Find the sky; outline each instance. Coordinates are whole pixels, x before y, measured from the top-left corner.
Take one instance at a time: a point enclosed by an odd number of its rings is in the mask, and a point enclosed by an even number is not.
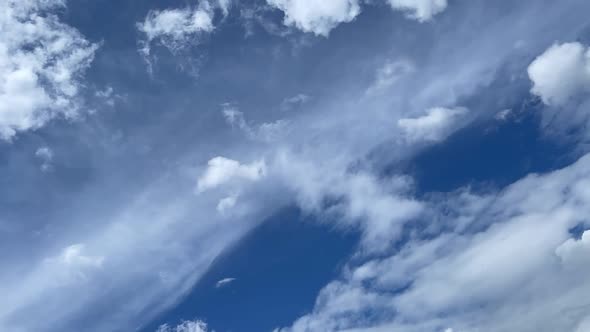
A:
[[[27,332],[590,332],[590,220],[590,43],[589,2],[582,0],[159,0],[0,0],[0,331]]]

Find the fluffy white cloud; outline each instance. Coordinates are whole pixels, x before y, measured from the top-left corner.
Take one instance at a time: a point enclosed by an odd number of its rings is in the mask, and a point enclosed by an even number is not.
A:
[[[331,30],[339,24],[352,21],[361,11],[358,0],[326,0],[322,1],[310,0],[267,0],[268,4],[277,8],[284,12],[284,24],[290,26],[294,26],[305,32],[311,32],[317,35],[328,36]]]
[[[313,311],[295,322],[293,326],[283,331],[322,331],[341,330],[361,332],[430,331],[557,331],[584,331],[590,312],[585,294],[590,293],[590,287],[586,281],[590,270],[590,231],[586,231],[580,240],[572,239],[568,230],[584,221],[590,210],[590,154],[573,165],[546,175],[532,175],[516,183],[497,195],[480,197],[459,195],[435,210],[422,234],[389,257],[379,257],[367,260],[364,264],[351,263],[345,270],[342,280],[332,282],[320,294]],[[366,312],[381,313],[367,321]]]
[[[194,321],[185,321],[181,323],[175,327],[171,327],[166,324],[160,326],[155,332],[208,332],[207,324],[205,322],[198,320]]]
[[[532,62],[528,68],[528,75],[533,84],[531,92],[541,98],[545,104],[557,106],[562,105],[572,98],[581,93],[590,91],[590,50],[585,46],[577,42],[571,43],[555,44],[549,48]]]
[[[74,116],[78,109],[76,98],[80,88],[79,78],[92,60],[97,46],[90,43],[75,29],[60,22],[57,16],[53,15],[51,11],[64,5],[64,1],[52,0],[43,1],[39,0],[21,1],[9,0],[0,2],[0,86],[0,139],[11,139],[17,132],[38,128],[51,119],[59,115],[69,117]]]
[[[417,20],[421,22],[427,21],[431,19],[437,14],[445,10],[447,6],[447,0],[388,0],[391,7],[395,10],[401,10],[406,12],[409,17]]]
[[[465,122],[465,117],[468,112],[465,108],[456,108],[452,109],[448,108],[437,107],[427,110],[426,115],[415,118],[404,118],[398,120],[398,125],[405,135],[406,139],[412,142],[419,141],[438,141],[442,140],[454,129],[458,127]]]
[[[213,12],[209,6],[202,6],[195,9],[188,8],[182,9],[169,9],[161,11],[157,10],[149,12],[143,23],[138,23],[136,28],[145,34],[146,38],[142,51],[147,56],[151,53],[151,42],[158,41],[173,52],[185,47],[191,42],[195,42],[197,37],[201,34],[213,31]]]
[[[331,215],[343,226],[348,227],[353,226],[359,228],[363,234],[362,247],[368,252],[378,252],[388,247],[392,238],[399,234],[402,224],[418,216],[424,208],[421,203],[407,197],[406,192],[410,184],[407,178],[382,179],[366,171],[352,171],[339,165],[338,160],[326,160],[313,162],[303,156],[284,150],[277,158],[273,167],[277,169],[277,174],[285,183],[287,187],[295,193],[300,207],[309,212]],[[326,200],[333,202],[326,208]]]
[[[202,192],[213,189],[232,181],[246,180],[247,181],[255,181],[260,179],[266,175],[266,164],[264,160],[256,161],[250,164],[241,164],[240,162],[230,159],[222,157],[216,157],[208,161],[208,166],[204,173],[198,178],[197,187],[198,192]]]

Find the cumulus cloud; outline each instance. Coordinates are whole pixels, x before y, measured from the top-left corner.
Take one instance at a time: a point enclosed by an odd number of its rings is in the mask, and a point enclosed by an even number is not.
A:
[[[427,110],[425,115],[415,118],[404,118],[398,120],[398,125],[405,135],[406,139],[412,142],[421,141],[439,141],[444,139],[454,129],[461,125],[464,121],[465,117],[468,112],[465,108],[449,108],[437,107]]]
[[[358,0],[327,0],[323,1],[307,0],[267,0],[268,4],[279,9],[284,12],[284,25],[293,26],[305,32],[310,32],[317,35],[328,36],[331,30],[339,24],[352,21],[361,11],[360,5]]]
[[[324,288],[318,297],[314,310],[283,331],[328,331],[332,330],[371,331],[497,331],[576,331],[585,328],[590,313],[585,296],[590,290],[586,281],[589,270],[590,231],[586,231],[580,239],[573,239],[568,230],[585,220],[590,208],[590,167],[590,155],[586,155],[573,165],[546,175],[531,175],[494,196],[472,196],[466,200],[462,198],[436,212],[439,216],[431,218],[423,236],[414,237],[392,255],[370,258],[363,263],[351,262],[340,280],[334,281]],[[377,316],[367,321],[366,312],[379,312]],[[447,231],[427,231],[441,226]]]
[[[423,22],[431,20],[435,15],[445,10],[447,6],[447,0],[388,0],[391,7],[395,10],[401,10],[407,13],[407,16],[418,21]]]
[[[97,45],[91,44],[76,30],[60,21],[51,11],[65,5],[62,0],[44,1],[22,1],[8,0],[0,3],[0,28],[1,32],[0,37],[0,139],[10,139],[19,132],[39,128],[51,119],[57,116],[71,117],[76,115],[79,106],[77,100],[81,84],[79,79],[93,59]]]
[[[194,321],[185,321],[174,327],[171,327],[167,324],[161,325],[155,332],[208,332],[207,324],[199,319]]]
[[[154,10],[149,12],[143,23],[137,23],[137,29],[145,34],[146,40],[141,50],[146,56],[150,55],[152,42],[157,41],[169,49],[173,52],[179,49],[186,47],[189,42],[195,42],[197,37],[201,34],[213,31],[213,14],[208,6],[193,9],[189,8],[181,9]]]
[[[208,161],[208,166],[204,173],[198,178],[197,187],[197,192],[202,192],[213,189],[232,181],[257,181],[266,175],[266,164],[264,160],[255,161],[249,164],[241,164],[240,162],[230,159],[222,157],[216,157]]]
[[[545,104],[555,106],[559,106],[564,104],[574,97],[582,93],[590,91],[590,50],[585,46],[577,42],[569,43],[555,44],[547,49],[544,53],[537,57],[528,67],[528,75],[533,84],[530,92],[540,97]]]

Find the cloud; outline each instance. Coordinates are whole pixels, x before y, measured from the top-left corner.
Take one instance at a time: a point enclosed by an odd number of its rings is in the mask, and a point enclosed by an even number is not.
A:
[[[590,91],[590,50],[585,46],[577,42],[572,43],[554,44],[537,57],[528,67],[528,75],[533,84],[530,92],[540,97],[545,104],[553,106],[559,106],[564,104],[577,95]]]
[[[48,171],[50,170],[52,166],[51,164],[53,160],[53,155],[54,157],[53,151],[48,147],[41,147],[36,150],[35,155],[41,162],[41,170],[44,171]]]
[[[104,257],[100,256],[89,256],[83,254],[85,248],[84,244],[75,244],[65,248],[60,255],[56,258],[49,260],[51,261],[58,262],[68,266],[90,267],[99,268],[101,267],[104,261]]]
[[[196,38],[201,34],[212,32],[214,28],[213,23],[213,13],[208,6],[202,6],[195,9],[188,8],[182,9],[155,10],[149,12],[143,23],[137,23],[138,30],[145,34],[146,39],[141,50],[146,56],[150,55],[152,42],[157,41],[170,50],[174,52],[187,46],[188,44],[197,42]]]
[[[289,132],[289,121],[281,119],[271,122],[265,122],[258,125],[252,125],[247,122],[243,112],[239,110],[236,106],[230,103],[224,103],[222,106],[222,113],[227,123],[233,127],[241,130],[249,139],[269,143],[276,141]]]
[[[80,78],[93,59],[94,54],[98,46],[89,42],[75,29],[61,22],[51,11],[63,6],[63,1],[18,1],[10,0],[0,3],[0,26],[2,30],[0,37],[0,139],[9,140],[19,132],[39,128],[56,116],[73,117],[77,114],[79,107],[78,97],[81,85]]]
[[[376,71],[375,80],[371,86],[367,90],[367,94],[373,95],[386,92],[390,88],[397,82],[406,75],[412,73],[415,69],[412,63],[408,61],[404,60],[400,60],[396,61],[389,61],[386,63]]]
[[[531,175],[515,183],[500,193],[490,196],[464,196],[460,193],[446,202],[434,202],[433,216],[428,219],[428,225],[390,256],[377,256],[359,264],[358,259],[349,263],[340,280],[333,281],[321,291],[313,311],[282,331],[316,331],[341,330],[362,332],[397,331],[494,331],[572,331],[583,328],[590,311],[585,296],[590,290],[586,280],[589,272],[590,231],[586,231],[580,239],[573,239],[568,230],[586,220],[590,207],[590,155],[586,155],[571,166],[545,175]],[[380,313],[368,320],[366,312]]]
[[[240,164],[240,162],[230,159],[222,157],[216,157],[208,161],[208,166],[204,173],[198,178],[197,187],[197,192],[202,192],[213,189],[232,181],[244,180],[247,181],[256,181],[262,178],[266,175],[266,164],[264,160],[256,161],[250,164]]]
[[[328,0],[324,1],[306,0],[267,0],[268,4],[284,12],[284,24],[288,26],[293,26],[305,32],[309,32],[326,37],[328,36],[331,30],[335,28],[338,24],[352,21],[361,11],[360,5],[358,0]]]
[[[218,288],[226,287],[227,286],[232,283],[237,279],[235,278],[226,278],[222,279],[217,282],[215,287]]]
[[[161,325],[155,332],[208,332],[207,324],[199,319],[194,321],[185,321],[181,323],[175,327],[171,327],[167,324]]]
[[[426,115],[416,118],[403,118],[398,120],[398,125],[402,130],[407,140],[411,142],[422,141],[441,141],[455,129],[464,123],[465,116],[469,112],[464,108],[447,108],[438,107],[427,110]]]
[[[289,111],[302,105],[305,104],[311,100],[311,97],[305,94],[301,93],[294,96],[287,98],[286,98],[281,102],[280,109],[283,111]]]
[[[218,203],[216,208],[219,213],[223,215],[226,215],[229,211],[230,210],[234,208],[237,202],[239,195],[235,194],[237,195],[231,195],[221,199]]]
[[[435,15],[440,13],[446,9],[447,5],[447,0],[388,0],[391,7],[395,10],[400,10],[406,12],[408,17],[416,20],[422,22],[428,21],[432,19]]]

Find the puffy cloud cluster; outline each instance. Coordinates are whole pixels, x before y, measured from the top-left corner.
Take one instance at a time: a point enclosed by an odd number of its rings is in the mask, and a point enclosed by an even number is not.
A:
[[[323,1],[307,0],[267,0],[268,4],[277,8],[284,12],[284,23],[289,26],[293,26],[305,32],[309,32],[323,36],[328,36],[331,30],[341,23],[350,22],[361,12],[360,5],[358,0],[327,0]]]
[[[350,263],[340,280],[330,283],[319,295],[314,310],[283,331],[394,331],[584,331],[590,313],[585,296],[590,290],[586,280],[589,272],[589,231],[585,232],[580,239],[574,239],[568,230],[585,221],[590,209],[590,154],[573,165],[546,175],[532,175],[515,183],[501,193],[491,196],[477,196],[461,194],[452,199],[453,203],[440,209],[435,209],[422,236],[414,236],[399,250],[389,257],[383,256],[367,260],[362,264]],[[366,312],[375,313],[369,317]]]
[[[138,24],[138,29],[145,34],[147,40],[142,51],[148,56],[150,52],[150,44],[155,40],[159,40],[161,43],[172,51],[185,47],[188,42],[199,34],[213,31],[213,16],[211,11],[206,6],[205,8],[189,9],[191,8],[179,9],[155,10],[149,12],[143,23]]]
[[[198,320],[194,321],[185,321],[174,327],[170,327],[169,325],[165,324],[160,326],[155,332],[208,332],[207,324],[205,322]]]
[[[553,106],[559,106],[564,104],[572,98],[590,90],[590,50],[585,46],[577,42],[572,43],[554,44],[532,62],[528,68],[528,75],[533,84],[531,92],[541,98],[545,104]]]
[[[305,0],[267,0],[268,4],[284,12],[284,24],[288,26],[293,26],[304,32],[310,32],[322,36],[327,37],[332,29],[342,23],[347,23],[352,21],[361,13],[361,1],[357,0],[327,0],[323,1]],[[447,6],[447,0],[389,0],[389,4],[392,9],[406,12],[408,17],[423,22],[430,20],[437,14],[445,10]]]
[[[198,178],[197,187],[198,192],[202,192],[216,188],[232,181],[255,181],[260,179],[266,175],[266,164],[264,160],[260,160],[249,164],[242,164],[237,161],[223,157],[216,157],[208,161],[208,166],[202,175]]]
[[[52,10],[65,6],[64,1],[54,0],[32,0],[28,1],[8,0],[0,2],[0,86],[0,139],[10,139],[19,132],[39,128],[51,119],[59,115],[70,117],[76,115],[78,108],[77,98],[80,90],[80,77],[92,61],[97,45],[91,44],[75,29],[61,22],[57,16],[52,14]]]

